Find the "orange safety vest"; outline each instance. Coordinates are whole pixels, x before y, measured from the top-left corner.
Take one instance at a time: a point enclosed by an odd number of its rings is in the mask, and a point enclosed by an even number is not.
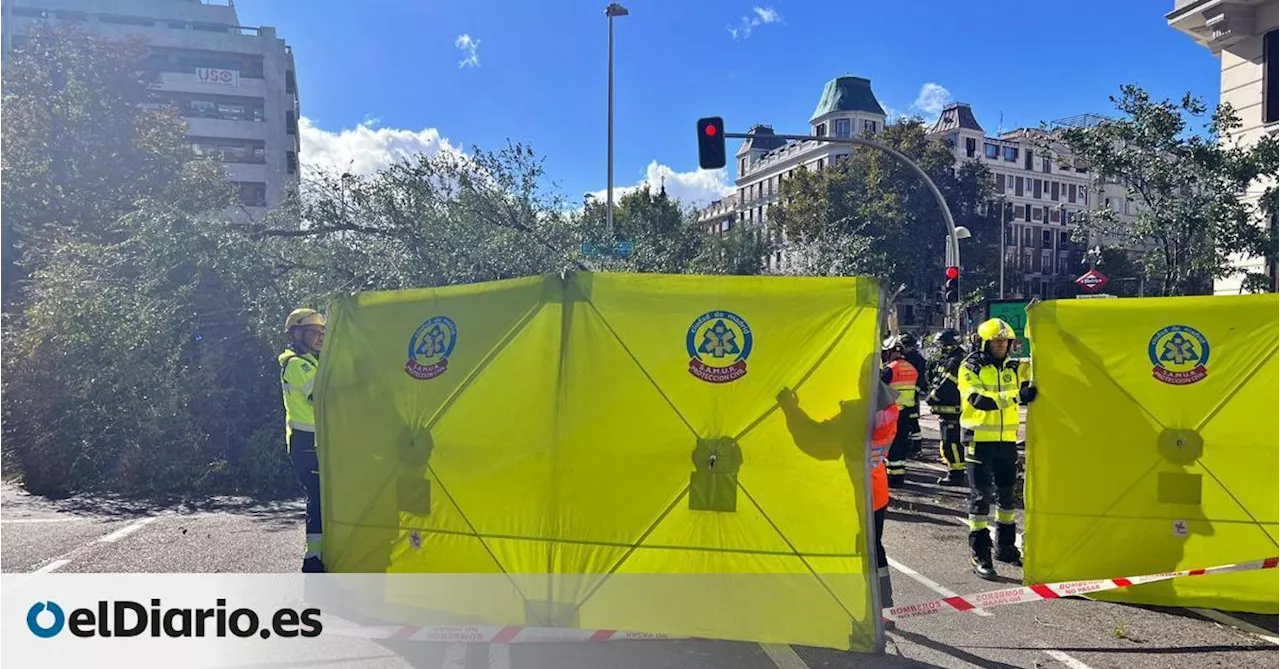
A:
[[[911,408],[916,406],[916,391],[919,372],[912,364],[904,359],[898,359],[887,364],[891,372],[891,378],[888,385],[898,393],[897,405],[904,408]]]
[[[899,408],[896,404],[876,412],[872,438],[872,445],[870,458],[873,499],[873,510],[877,511],[887,506],[890,500],[886,464],[887,452],[896,435]]]

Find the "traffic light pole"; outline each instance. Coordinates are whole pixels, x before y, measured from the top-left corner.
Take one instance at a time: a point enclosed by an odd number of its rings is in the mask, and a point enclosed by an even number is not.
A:
[[[869,147],[877,149],[890,155],[911,169],[927,186],[941,209],[948,231],[949,254],[957,268],[961,267],[959,246],[955,222],[944,197],[934,182],[921,167],[904,154],[888,146],[865,138],[853,137],[844,138],[820,137],[805,135],[771,135],[780,140],[813,141]],[[960,329],[959,306],[954,308],[948,307],[947,317],[948,325]],[[754,136],[746,133],[731,133],[726,132],[723,137],[737,139],[749,139]]]

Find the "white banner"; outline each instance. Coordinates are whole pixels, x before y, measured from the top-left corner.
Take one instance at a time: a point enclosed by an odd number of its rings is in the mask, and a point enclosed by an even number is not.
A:
[[[235,70],[215,68],[196,68],[196,75],[198,82],[203,83],[233,86],[238,86],[239,82],[239,72]]]

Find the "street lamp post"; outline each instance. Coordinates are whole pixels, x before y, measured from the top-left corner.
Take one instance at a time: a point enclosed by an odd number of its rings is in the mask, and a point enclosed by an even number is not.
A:
[[[628,10],[620,4],[615,2],[610,4],[606,9],[606,15],[608,19],[608,131],[607,206],[606,235],[607,243],[612,243],[613,237],[613,218],[614,212],[613,189],[613,78],[613,18],[621,16],[625,16],[629,14]]]
[[[999,269],[1000,273],[999,282],[999,300],[1005,299],[1005,267],[1007,251],[1006,236],[1006,204],[1003,194],[998,200],[1001,211],[1000,216],[999,251]]]

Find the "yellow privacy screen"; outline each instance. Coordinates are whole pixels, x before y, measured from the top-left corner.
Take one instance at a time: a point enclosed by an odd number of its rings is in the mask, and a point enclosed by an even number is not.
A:
[[[722,277],[578,273],[445,288],[354,295],[334,304],[317,390],[326,564],[334,572],[468,574],[472,596],[452,604],[389,587],[385,596],[418,622],[444,612],[477,624],[551,626],[621,630],[873,650],[879,640],[868,546],[867,395],[878,369],[879,286],[863,278]],[[802,408],[817,421],[843,415],[845,457],[814,458],[799,450],[776,403],[783,387],[796,389]]]
[[[1033,582],[1124,577],[1258,560],[1277,555],[1278,445],[1277,295],[1055,301],[1040,303],[1028,311],[1035,351],[1034,376],[1041,393],[1028,410],[1026,578]],[[1277,588],[1273,571],[1254,571],[1186,578],[1135,586],[1097,595],[1100,600],[1277,613]]]

